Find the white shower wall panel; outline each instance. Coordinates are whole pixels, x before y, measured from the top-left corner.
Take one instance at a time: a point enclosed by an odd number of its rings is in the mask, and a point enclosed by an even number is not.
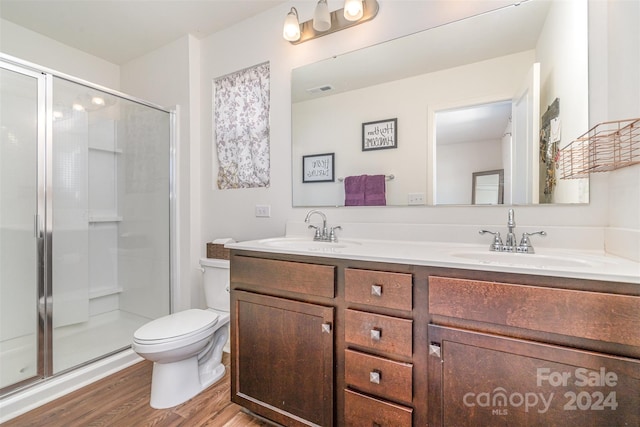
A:
[[[117,223],[111,222],[95,222],[90,224],[89,231],[89,279],[90,297],[96,297],[101,296],[105,293],[117,292],[118,288],[118,235],[118,227]]]
[[[87,177],[88,163],[87,145],[88,127],[86,114],[73,110],[67,110],[63,117],[53,121],[53,178],[52,185],[53,189],[52,272],[52,292],[54,308],[53,323],[54,328],[84,322],[88,319],[88,206],[88,181]],[[54,90],[65,91],[64,86],[54,86]]]
[[[101,150],[89,149],[89,201],[90,219],[113,219],[117,217],[116,178],[117,161],[115,153]]]

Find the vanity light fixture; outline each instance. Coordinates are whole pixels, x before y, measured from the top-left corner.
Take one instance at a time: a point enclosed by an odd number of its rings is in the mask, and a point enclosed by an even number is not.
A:
[[[344,7],[344,18],[350,21],[356,21],[362,18],[364,13],[362,0],[346,0]]]
[[[314,12],[313,21],[313,29],[317,31],[322,32],[329,30],[331,27],[331,20],[330,13],[328,7],[327,0],[319,0],[317,4]]]
[[[290,11],[287,15],[285,19],[283,31],[283,36],[285,40],[292,42],[299,40],[301,36],[297,10],[295,7],[292,7]]]
[[[319,0],[315,8],[313,19],[300,24],[297,10],[293,6],[285,19],[283,34],[284,39],[294,44],[305,42],[321,36],[333,33],[368,21],[374,18],[377,14],[379,9],[379,5],[377,0],[345,0],[344,8],[329,13],[327,0]]]

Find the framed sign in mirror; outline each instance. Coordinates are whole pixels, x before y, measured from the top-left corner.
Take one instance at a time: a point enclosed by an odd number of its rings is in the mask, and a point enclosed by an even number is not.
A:
[[[335,182],[334,174],[335,168],[334,163],[335,153],[326,153],[324,154],[316,154],[303,156],[302,166],[303,174],[303,183]]]
[[[364,151],[397,148],[397,118],[390,119],[364,123],[362,125],[362,151]]]

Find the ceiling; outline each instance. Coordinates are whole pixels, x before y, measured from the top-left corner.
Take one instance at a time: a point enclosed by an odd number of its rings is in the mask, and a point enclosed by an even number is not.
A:
[[[0,0],[0,17],[4,19],[112,63],[120,65],[189,34],[199,39],[226,28],[285,2],[280,0],[76,0]]]

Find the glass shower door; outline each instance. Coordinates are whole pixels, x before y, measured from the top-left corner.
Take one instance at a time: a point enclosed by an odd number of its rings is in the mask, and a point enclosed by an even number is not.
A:
[[[41,378],[43,374],[43,334],[39,326],[38,304],[42,291],[42,280],[43,267],[39,258],[42,211],[43,207],[38,182],[43,177],[39,170],[39,148],[43,150],[44,128],[42,122],[43,111],[44,75],[36,73],[0,62],[0,389],[8,389],[37,378]]]
[[[152,319],[168,314],[170,310],[169,236],[170,232],[170,114],[103,90],[55,76],[52,80],[52,141],[51,194],[52,246],[51,275],[52,371],[55,375],[129,347],[135,330]]]

